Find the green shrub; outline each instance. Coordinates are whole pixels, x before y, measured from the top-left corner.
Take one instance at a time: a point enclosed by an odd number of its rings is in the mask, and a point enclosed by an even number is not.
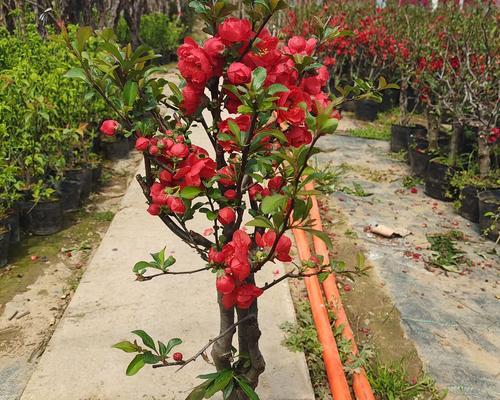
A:
[[[75,64],[63,42],[59,40],[59,35],[52,34],[50,38],[43,38],[38,34],[35,24],[27,24],[22,30],[9,35],[5,30],[0,32],[0,164],[0,181],[6,185],[1,188],[0,201],[5,204],[9,204],[16,199],[20,191],[28,191],[37,200],[52,196],[57,181],[66,168],[87,162],[93,137],[97,129],[99,120],[103,117],[106,109],[103,102],[87,95],[87,89],[83,82],[67,79],[62,76]],[[74,33],[76,27],[68,27]]]
[[[159,13],[143,14],[140,25],[139,34],[141,42],[151,47],[157,52],[164,54],[175,50],[182,37],[184,30],[184,26],[176,20],[173,21],[169,19],[167,15]]]
[[[124,44],[129,43],[131,40],[131,35],[129,26],[127,22],[123,16],[120,16],[115,31],[116,36],[119,43]]]

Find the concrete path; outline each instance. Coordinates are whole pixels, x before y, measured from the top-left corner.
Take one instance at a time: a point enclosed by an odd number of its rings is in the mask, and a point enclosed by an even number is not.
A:
[[[76,400],[157,399],[184,400],[191,388],[202,382],[195,376],[213,371],[213,367],[201,359],[177,373],[171,368],[153,369],[146,367],[133,377],[126,377],[125,369],[132,356],[111,348],[114,343],[132,338],[131,330],[144,329],[155,338],[165,341],[173,337],[183,338],[184,343],[177,348],[187,356],[192,355],[218,333],[218,315],[214,276],[209,272],[194,275],[166,276],[147,282],[136,282],[131,269],[135,262],[149,258],[149,253],[158,251],[165,246],[177,258],[176,270],[192,269],[204,266],[200,258],[165,227],[160,220],[147,214],[145,200],[137,183],[133,182],[127,192],[122,205],[94,257],[22,396],[22,400]],[[267,367],[258,390],[262,400],[310,400],[314,399],[304,354],[290,352],[279,343],[284,339],[279,324],[294,319],[293,306],[287,283],[274,288],[261,298],[259,317],[263,333],[261,344]],[[269,265],[259,278],[260,282],[273,279],[273,269],[283,270],[283,265]],[[191,227],[196,231],[202,231],[210,225],[203,219],[192,221]],[[203,132],[196,132],[195,144],[208,145]]]
[[[448,388],[450,392],[449,399],[494,400],[500,399],[500,344],[499,257],[493,254],[494,243],[481,238],[476,224],[471,224],[454,212],[452,204],[438,201],[425,196],[421,185],[417,186],[418,194],[403,188],[402,179],[409,174],[408,165],[388,157],[389,146],[387,142],[335,135],[327,137],[320,143],[324,151],[317,156],[320,164],[331,163],[338,166],[343,164],[348,169],[343,184],[352,188],[352,182],[358,182],[371,197],[359,197],[339,192],[332,194],[333,201],[347,216],[352,230],[363,246],[375,272],[385,285],[402,317],[402,323],[409,338],[415,342],[420,357],[431,376],[436,379],[439,385]],[[440,269],[427,270],[424,259],[430,256],[426,233],[442,233],[452,229],[462,231],[468,239],[457,244],[472,262],[471,266],[466,266],[460,274],[446,274]],[[395,228],[405,228],[413,233],[405,238],[387,239],[378,237],[366,231],[365,226],[382,224]]]

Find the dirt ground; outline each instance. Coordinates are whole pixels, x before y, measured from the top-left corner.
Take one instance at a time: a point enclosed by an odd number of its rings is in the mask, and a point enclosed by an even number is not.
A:
[[[10,265],[0,270],[0,400],[18,399],[38,359],[41,355],[75,290],[89,260],[99,244],[120,204],[121,199],[133,177],[130,172],[135,170],[140,160],[140,155],[131,153],[130,159],[106,164],[103,176],[103,183],[98,192],[91,195],[80,210],[65,215],[65,225],[63,230],[56,234],[44,237],[28,236],[24,238],[21,244],[11,250]]]

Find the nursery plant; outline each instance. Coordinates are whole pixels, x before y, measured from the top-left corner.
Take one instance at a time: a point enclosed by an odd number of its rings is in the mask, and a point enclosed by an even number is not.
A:
[[[305,185],[317,175],[309,161],[318,151],[316,145],[320,138],[336,131],[338,114],[336,110],[354,91],[354,98],[369,98],[385,88],[385,80],[376,87],[360,80],[357,87],[345,89],[342,98],[327,92],[328,72],[316,59],[317,48],[341,35],[324,22],[314,37],[293,36],[284,44],[265,27],[274,15],[288,6],[283,0],[244,1],[246,19],[232,16],[236,9],[229,1],[191,1],[191,5],[205,24],[206,40],[201,44],[188,37],[177,51],[181,82],[167,81],[161,76],[162,69],[150,62],[159,56],[146,47],[119,46],[110,30],[99,32],[100,50],[95,57],[86,51],[87,40],[93,35],[91,28],[81,27],[73,41],[62,23],[60,27],[69,48],[82,67],[69,70],[68,75],[82,80],[103,97],[120,121],[106,125],[107,134],[136,135],[135,148],[144,154],[145,175],[137,177],[149,205],[148,212],[162,220],[169,229],[195,251],[206,264],[191,270],[174,271],[175,257],[166,257],[164,249],[152,254],[152,260],[139,261],[132,267],[138,281],[144,281],[175,274],[213,273],[219,304],[220,332],[196,353],[185,357],[179,352],[171,353],[182,340],[155,341],[143,329],[132,332],[142,340],[141,345],[136,340],[117,343],[114,347],[135,355],[127,368],[127,375],[135,375],[146,363],[155,367],[183,367],[201,357],[209,347],[217,371],[200,377],[205,381],[193,390],[188,399],[208,398],[221,391],[225,399],[259,399],[255,391],[265,367],[264,357],[259,348],[261,332],[258,316],[258,298],[286,279],[331,272],[333,267],[317,259],[296,265],[290,255],[292,241],[287,235],[292,228],[303,229],[330,244],[327,235],[313,229],[309,213],[311,203],[307,196],[316,192],[306,190]],[[261,287],[256,284],[255,275],[276,260],[292,263],[289,271]],[[212,146],[211,150],[197,146],[193,126],[202,126]],[[209,236],[191,230],[189,225],[193,218],[205,219]],[[237,329],[239,342],[237,351],[233,346],[233,339]]]

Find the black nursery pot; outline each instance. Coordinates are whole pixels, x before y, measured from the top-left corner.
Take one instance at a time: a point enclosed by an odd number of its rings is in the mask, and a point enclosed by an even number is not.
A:
[[[4,224],[10,231],[10,244],[18,244],[21,240],[21,236],[20,217],[19,208],[16,206],[8,212],[6,217],[4,220]]]
[[[367,121],[371,122],[376,120],[379,108],[378,104],[372,101],[368,100],[360,100],[355,103],[355,117],[360,120]]]
[[[95,192],[101,183],[102,175],[103,168],[101,164],[91,168],[92,186],[92,190]]]
[[[60,186],[61,204],[63,211],[72,211],[76,210],[80,207],[80,203],[82,188],[82,182],[79,180],[73,180],[65,178],[61,181]]]
[[[458,214],[470,221],[475,223],[479,222],[479,208],[478,189],[473,186],[465,186],[460,193],[460,202],[461,204],[458,210]]]
[[[478,194],[479,202],[479,222],[480,230],[483,232],[488,229],[487,238],[493,241],[497,240],[500,233],[500,220],[497,220],[495,225],[492,230],[491,227],[494,222],[492,216],[485,216],[486,213],[492,213],[496,215],[500,214],[500,189],[490,190],[484,191]]]
[[[410,126],[406,126],[394,124],[391,127],[391,137],[390,150],[393,152],[407,151],[411,142],[416,141],[414,142],[425,140],[427,132],[426,128],[420,125]]]
[[[399,98],[400,94],[399,90],[393,89],[388,89],[390,90],[385,90],[382,97],[382,101],[380,104],[380,110],[382,111],[386,111],[391,109],[399,104]]]
[[[129,154],[129,142],[127,138],[120,138],[115,141],[109,142],[103,142],[104,149],[105,155],[108,160],[114,161],[128,158]]]
[[[34,205],[30,212],[27,215],[29,223],[28,227],[31,232],[36,235],[50,235],[59,232],[63,226],[63,213],[61,201],[56,200],[50,201],[40,202]]]
[[[422,178],[426,177],[429,160],[429,156],[425,149],[428,147],[421,147],[415,146],[417,147],[410,147],[408,154],[408,156],[412,172],[413,175]]]
[[[82,168],[80,169],[74,169],[66,171],[64,175],[65,178],[70,181],[76,181],[80,182],[81,187],[80,191],[80,195],[83,199],[87,198],[90,194],[92,190],[92,172],[90,168]]]
[[[2,229],[0,226],[0,268],[5,266],[8,262],[8,253],[10,241],[10,233],[9,229]]]
[[[450,182],[454,172],[453,168],[435,161],[430,161],[427,170],[427,175],[425,179],[425,194],[435,199],[446,201],[451,201],[454,197],[454,189]]]

